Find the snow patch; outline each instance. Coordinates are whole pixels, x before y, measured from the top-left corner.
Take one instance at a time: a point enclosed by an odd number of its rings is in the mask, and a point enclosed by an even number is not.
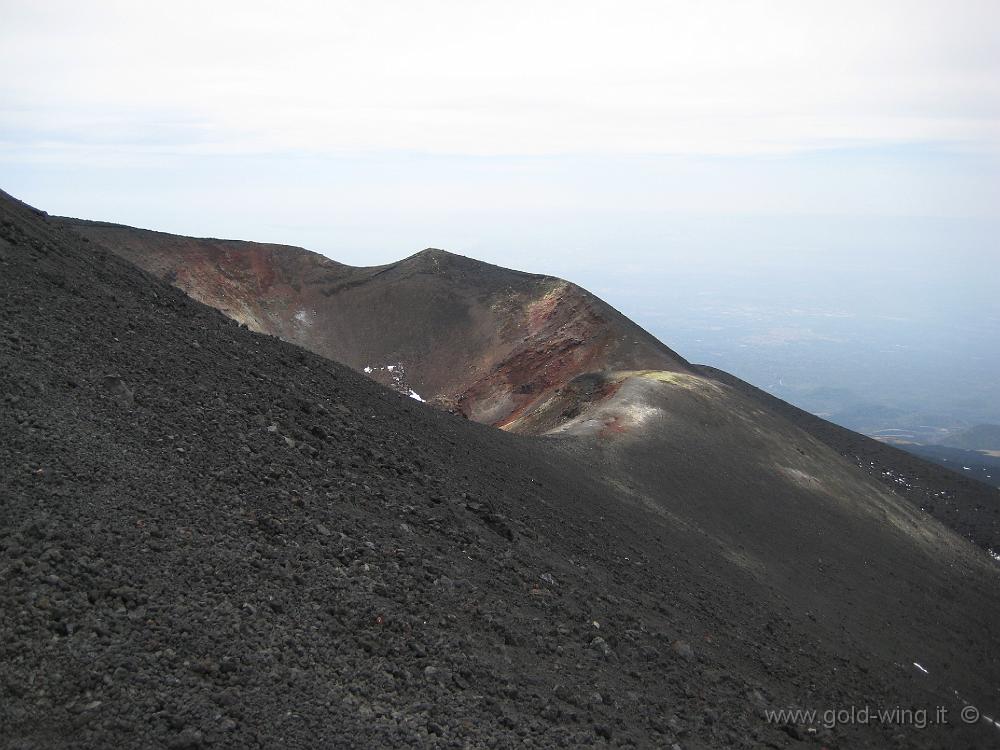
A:
[[[914,662],[913,665],[914,666],[918,669],[925,674],[929,674],[928,670],[918,663]]]
[[[404,364],[398,362],[396,363],[372,366],[367,364],[363,369],[364,373],[370,375],[375,375],[375,379],[392,389],[402,394],[421,402],[425,401],[421,395],[411,388],[408,381]]]
[[[992,548],[988,548],[987,550],[991,557],[998,562],[1000,562],[1000,553],[996,552]]]
[[[313,321],[312,320],[309,312],[304,309],[300,309],[295,313],[294,318],[295,320],[304,325],[311,326]]]

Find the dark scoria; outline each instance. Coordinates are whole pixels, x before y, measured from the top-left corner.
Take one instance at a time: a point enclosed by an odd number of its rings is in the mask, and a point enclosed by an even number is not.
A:
[[[828,747],[982,747],[999,735],[984,723],[933,727],[778,725],[763,720],[769,707],[947,706],[957,718],[961,696],[988,709],[1000,705],[995,625],[1000,615],[997,574],[982,553],[929,518],[910,518],[872,481],[773,415],[754,420],[749,404],[723,388],[711,392],[738,410],[706,413],[701,390],[668,391],[679,435],[695,448],[656,442],[655,460],[620,443],[596,449],[585,435],[539,438],[508,434],[419,405],[329,360],[250,331],[4,196],[0,200],[0,425],[4,435],[0,456],[0,743],[5,747],[673,747],[791,747],[813,737]],[[751,428],[801,447],[822,477],[864,492],[877,518],[855,514],[844,498],[819,499],[800,472],[780,483],[754,461],[733,454],[723,436]],[[660,386],[634,377],[631,388]]]
[[[188,237],[100,222],[61,218],[58,222],[258,332],[270,334],[347,365],[404,393],[416,392],[433,405],[461,413],[477,421],[525,434],[556,433],[601,411],[603,422],[596,432],[597,442],[626,440],[637,427],[640,440],[658,444],[663,424],[646,431],[634,417],[663,410],[654,392],[651,404],[624,403],[613,398],[621,386],[638,395],[635,375],[646,371],[696,374],[725,383],[727,396],[740,393],[800,428],[875,477],[915,507],[925,511],[985,549],[1000,549],[1000,491],[809,415],[723,372],[695,367],[595,295],[561,279],[502,268],[440,250],[426,250],[397,262],[373,267],[352,267],[301,248],[232,240]],[[730,409],[718,399],[708,410],[716,413]],[[671,389],[671,379],[660,376],[660,391]],[[735,450],[746,452],[745,442],[729,439]],[[783,442],[798,443],[796,436],[785,434]]]

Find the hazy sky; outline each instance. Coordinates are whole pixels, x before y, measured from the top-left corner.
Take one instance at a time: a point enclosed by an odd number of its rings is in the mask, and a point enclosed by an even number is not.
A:
[[[381,264],[433,245],[518,268],[559,274],[588,285],[671,343],[676,306],[714,284],[734,305],[773,295],[821,299],[832,309],[937,305],[943,321],[990,318],[1000,293],[996,263],[1000,233],[1000,2],[994,0],[669,1],[365,2],[82,2],[0,0],[0,188],[51,212],[185,233],[295,243],[354,264]]]
[[[492,213],[498,223],[524,212],[550,212],[554,221],[572,222],[594,211],[660,214],[809,214],[994,217],[1000,213],[1000,4],[996,0],[896,1],[682,2],[475,2],[80,2],[0,0],[0,158],[7,188],[52,210],[125,220],[182,230],[309,240],[313,246],[349,257],[378,250],[366,241],[356,252],[343,225],[406,223]],[[413,232],[409,247],[444,243],[432,234]]]

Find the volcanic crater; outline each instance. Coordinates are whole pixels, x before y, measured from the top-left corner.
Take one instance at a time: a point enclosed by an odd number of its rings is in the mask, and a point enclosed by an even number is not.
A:
[[[297,248],[172,235],[46,215],[3,194],[0,198],[0,430],[0,568],[0,744],[4,747],[681,747],[988,747],[1000,737],[991,718],[1000,714],[1000,568],[981,546],[996,545],[997,493],[793,409],[725,373],[692,365],[602,301],[569,282],[499,268],[435,249],[374,269],[349,267]],[[823,712],[861,707],[946,710],[947,723],[827,723]],[[884,479],[906,471],[907,488]],[[958,720],[971,705],[981,718]]]

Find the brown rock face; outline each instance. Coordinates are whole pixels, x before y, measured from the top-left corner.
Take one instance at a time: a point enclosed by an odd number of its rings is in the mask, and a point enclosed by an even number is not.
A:
[[[114,225],[70,220],[73,229],[256,331],[271,334],[348,365],[396,389],[483,423],[527,431],[534,422],[522,419],[568,382],[586,373],[644,369],[690,372],[689,363],[591,293],[560,279],[504,269],[432,248],[390,265],[353,268],[300,248],[239,241],[190,238]]]

